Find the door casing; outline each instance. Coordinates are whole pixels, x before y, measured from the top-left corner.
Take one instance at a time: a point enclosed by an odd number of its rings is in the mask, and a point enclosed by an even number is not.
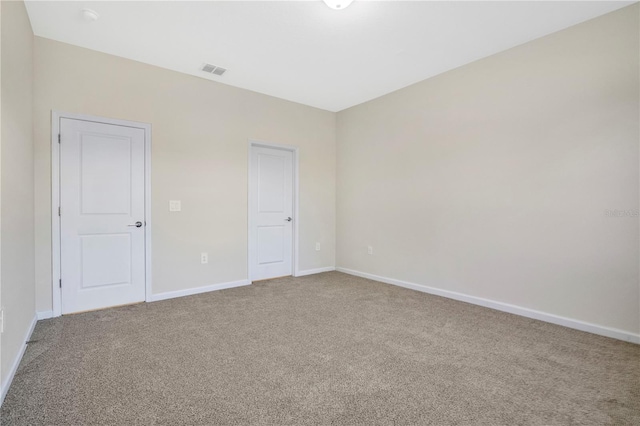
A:
[[[278,144],[259,140],[249,139],[247,155],[248,163],[248,196],[247,200],[248,222],[247,234],[248,240],[247,265],[248,267],[248,281],[252,282],[252,261],[256,251],[255,242],[251,237],[251,231],[255,220],[254,215],[251,209],[251,201],[254,194],[251,183],[251,178],[253,167],[251,159],[251,155],[253,147],[262,147],[289,151],[293,153],[293,210],[294,214],[293,227],[292,257],[293,276],[297,277],[299,273],[299,257],[298,253],[299,243],[299,149],[297,146]]]
[[[52,274],[52,299],[53,317],[61,317],[62,307],[62,293],[60,285],[61,275],[60,266],[61,262],[60,219],[59,213],[60,201],[60,148],[59,144],[60,120],[63,118],[136,128],[144,130],[144,143],[145,147],[144,174],[145,178],[144,193],[145,218],[146,224],[144,228],[145,236],[145,301],[150,303],[152,292],[151,247],[151,144],[151,124],[87,115],[64,112],[53,110],[51,125],[51,175],[52,193],[51,202]]]

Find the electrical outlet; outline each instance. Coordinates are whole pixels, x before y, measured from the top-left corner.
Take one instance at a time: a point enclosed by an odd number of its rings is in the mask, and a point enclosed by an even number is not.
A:
[[[201,264],[207,264],[208,262],[208,253],[204,252],[202,252],[201,255]]]
[[[321,246],[319,242],[317,242],[315,248],[316,251],[320,251],[321,250]]]
[[[181,201],[179,200],[170,200],[169,203],[169,211],[172,212],[177,212],[181,211]]]
[[[369,255],[373,255],[373,248],[372,246],[368,246],[367,249],[367,251]]]

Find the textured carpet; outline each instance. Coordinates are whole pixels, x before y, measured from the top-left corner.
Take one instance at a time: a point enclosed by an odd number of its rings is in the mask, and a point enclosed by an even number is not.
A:
[[[138,424],[277,425],[471,424],[502,425],[527,424],[640,425],[640,346],[355,277],[333,272],[300,278],[282,278],[249,286],[160,302],[122,307],[39,322],[1,411],[2,425],[134,425]]]

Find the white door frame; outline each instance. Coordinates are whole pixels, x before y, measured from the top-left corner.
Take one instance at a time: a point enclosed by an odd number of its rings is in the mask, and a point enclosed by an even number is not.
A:
[[[299,257],[298,253],[299,241],[299,148],[296,146],[279,144],[252,139],[248,140],[248,197],[247,201],[248,219],[248,251],[247,255],[248,273],[248,281],[252,282],[252,254],[256,252],[255,243],[251,237],[251,231],[255,220],[254,213],[251,209],[251,201],[254,194],[251,183],[251,179],[253,168],[251,157],[252,147],[263,147],[293,152],[293,215],[294,213],[292,252],[292,276],[297,277],[299,273]]]
[[[64,118],[136,128],[144,130],[145,156],[144,172],[145,176],[145,198],[144,202],[146,227],[144,227],[145,237],[145,301],[150,303],[152,292],[151,244],[151,124],[87,115],[64,112],[53,110],[51,126],[51,171],[52,193],[51,203],[52,247],[52,297],[53,317],[61,316],[61,309],[62,293],[60,285],[61,275],[61,235],[59,210],[60,202],[60,147],[59,143],[60,125],[60,119]]]

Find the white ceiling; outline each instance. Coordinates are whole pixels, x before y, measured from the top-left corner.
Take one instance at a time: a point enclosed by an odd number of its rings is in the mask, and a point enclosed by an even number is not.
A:
[[[459,66],[623,7],[634,2],[489,2],[373,1],[357,0],[345,10],[331,10],[320,0],[308,1],[257,1],[165,2],[155,1],[131,2],[101,1],[27,1],[27,8],[35,35],[135,60],[331,111],[342,110]],[[204,61],[229,69],[223,77],[217,77],[199,70]],[[82,20],[81,9],[85,7],[98,11],[101,19],[92,23]]]

